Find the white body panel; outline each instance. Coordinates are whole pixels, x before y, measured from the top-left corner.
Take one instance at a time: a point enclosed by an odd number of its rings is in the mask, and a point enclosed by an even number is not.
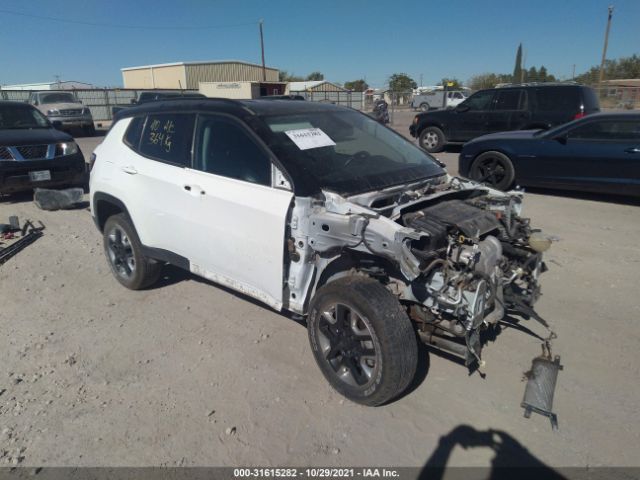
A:
[[[117,123],[95,153],[99,158],[91,175],[91,191],[106,193],[115,197],[125,204],[143,245],[172,252],[189,260],[191,272],[258,299],[279,310],[283,302],[285,231],[287,215],[293,196],[290,191],[264,186],[163,163],[141,156],[123,144],[122,138],[131,119],[126,119]]]
[[[191,271],[259,299],[276,309],[281,309],[283,300],[285,232],[287,214],[293,196],[291,192],[188,169],[192,189],[200,189],[199,199],[192,212],[196,229],[190,239],[190,253]]]

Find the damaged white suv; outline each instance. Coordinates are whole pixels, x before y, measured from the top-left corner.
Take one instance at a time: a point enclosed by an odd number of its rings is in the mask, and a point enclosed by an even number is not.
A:
[[[170,263],[255,298],[272,307],[306,318],[312,351],[326,379],[347,398],[366,405],[379,405],[399,395],[413,378],[418,360],[417,338],[432,346],[462,356],[468,365],[481,360],[481,332],[502,319],[508,309],[535,316],[532,306],[539,296],[538,276],[544,269],[541,252],[550,246],[547,239],[531,230],[528,220],[520,217],[522,194],[500,192],[447,174],[436,160],[390,129],[354,110],[321,103],[282,101],[180,100],[153,103],[124,110],[95,152],[90,186],[93,219],[103,235],[106,257],[117,281],[130,289],[146,288],[157,280],[163,264]]]

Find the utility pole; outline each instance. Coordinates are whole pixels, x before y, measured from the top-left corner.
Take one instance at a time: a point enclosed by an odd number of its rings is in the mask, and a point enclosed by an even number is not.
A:
[[[603,50],[601,63],[599,75],[598,89],[600,90],[602,86],[602,83],[604,75],[604,69],[608,44],[608,40],[610,28],[614,6],[610,5],[608,8],[608,17],[606,30]]]
[[[420,87],[424,86],[423,85],[423,75],[421,72],[420,77]]]
[[[263,28],[263,19],[260,19],[259,23],[260,35],[261,48],[262,62],[262,71],[263,81],[266,81],[266,73],[265,58],[264,49]]]
[[[572,80],[575,80],[575,69],[576,65],[574,64],[573,63],[572,74]]]

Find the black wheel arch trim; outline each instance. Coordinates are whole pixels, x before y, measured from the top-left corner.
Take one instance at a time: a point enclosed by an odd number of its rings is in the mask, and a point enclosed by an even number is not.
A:
[[[104,225],[108,217],[101,217],[100,211],[100,205],[102,201],[118,208],[119,210],[127,215],[133,224],[133,221],[126,206],[121,200],[114,196],[103,192],[95,192],[93,195],[93,219],[96,226],[102,233]]]

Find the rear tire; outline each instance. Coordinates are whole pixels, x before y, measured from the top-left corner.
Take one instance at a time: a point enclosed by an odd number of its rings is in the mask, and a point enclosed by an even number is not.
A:
[[[421,103],[419,107],[421,111],[426,112],[430,110],[430,107],[428,103]]]
[[[318,291],[311,302],[307,326],[310,343],[316,361],[325,378],[340,394],[357,403],[370,406],[380,405],[400,395],[412,381],[416,372],[418,347],[416,336],[408,316],[396,298],[379,282],[368,277],[352,276],[329,282]]]
[[[500,152],[494,151],[489,151],[478,155],[471,165],[470,172],[470,178],[475,181],[485,184],[499,190],[506,191],[513,185],[515,178],[515,170],[513,164],[508,156]]]
[[[156,282],[161,272],[162,265],[154,260],[146,258],[142,253],[142,246],[134,227],[126,214],[120,213],[108,218],[104,226],[103,235],[103,244],[107,261],[114,276],[122,285],[129,289],[136,290],[145,288]]]
[[[442,130],[434,126],[430,126],[425,128],[419,135],[419,143],[421,147],[425,150],[430,153],[437,153],[442,151],[446,143],[446,139],[444,134]]]

